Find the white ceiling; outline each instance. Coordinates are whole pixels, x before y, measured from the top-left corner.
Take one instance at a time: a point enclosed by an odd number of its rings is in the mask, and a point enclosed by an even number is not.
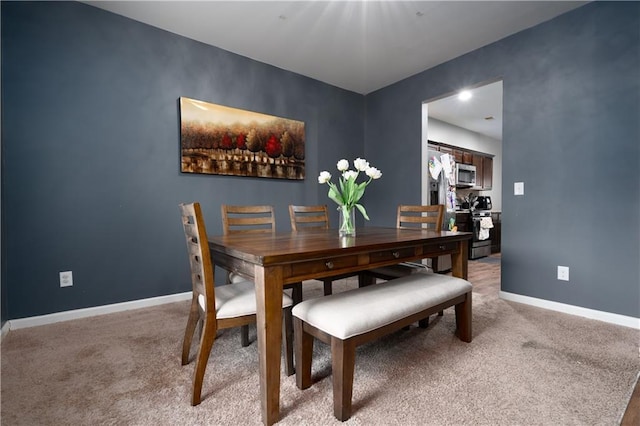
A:
[[[428,114],[430,118],[434,118],[490,137],[502,141],[502,133],[503,115],[502,106],[503,86],[502,81],[492,83],[475,88],[468,88],[472,95],[470,99],[465,101],[459,100],[457,94],[428,103]]]
[[[336,0],[332,1],[222,1],[84,1],[89,4],[144,23],[348,90],[363,94],[369,93],[559,15],[587,3],[570,1],[397,1]]]

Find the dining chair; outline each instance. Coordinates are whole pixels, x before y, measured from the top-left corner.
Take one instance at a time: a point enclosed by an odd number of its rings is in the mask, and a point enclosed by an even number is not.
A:
[[[198,323],[202,326],[194,373],[191,404],[194,406],[200,404],[203,380],[209,356],[218,330],[256,323],[256,300],[254,283],[246,280],[241,282],[216,287],[214,280],[214,267],[210,255],[205,225],[200,205],[200,203],[179,204],[190,263],[192,286],[192,301],[182,346],[182,365],[188,364],[192,340]],[[283,293],[283,327],[287,376],[293,374],[292,319],[291,312],[293,301],[289,296]]]
[[[226,235],[237,233],[270,233],[275,234],[276,230],[275,215],[273,207],[269,205],[245,205],[243,206],[222,204],[221,208],[223,227],[223,234]],[[292,297],[294,305],[302,301],[302,283],[284,284],[284,289],[292,289]],[[228,280],[231,282],[238,279],[245,279],[242,277],[238,278],[238,274],[231,272]]]
[[[442,230],[444,214],[444,205],[439,205],[399,205],[397,209],[397,220],[396,227],[400,229],[427,229]],[[404,262],[397,264],[365,271],[360,274],[359,286],[369,285],[378,278],[385,280],[390,280],[417,273],[432,272],[438,268],[436,266],[437,258],[431,258],[432,266],[432,270],[422,263],[412,262]],[[421,327],[427,327],[429,321],[428,317],[418,322]],[[440,311],[438,315],[442,316],[444,312]]]
[[[289,205],[289,210],[291,226],[292,231],[296,232],[317,229],[329,229],[330,227],[327,205]],[[357,273],[332,276],[320,279],[323,283],[323,290],[325,296],[332,294],[332,289],[333,281],[353,276],[360,275]]]
[[[444,205],[399,205],[397,209],[397,228],[402,229],[432,229],[439,230],[442,228],[444,212]],[[370,275],[376,278],[387,280],[400,277],[428,269],[425,264],[414,262],[404,262],[399,264],[374,269],[366,271],[366,274]],[[432,258],[432,262],[437,261]]]
[[[223,235],[243,233],[268,233],[275,234],[276,228],[274,208],[270,205],[233,205],[221,204],[221,210],[223,229]],[[302,301],[302,282],[286,284],[282,288],[293,290],[291,295],[294,305]],[[248,278],[232,271],[227,271],[227,283],[233,283],[247,280]],[[241,330],[241,342],[243,346],[249,346],[249,339],[248,326],[243,326]]]
[[[397,209],[397,220],[396,227],[400,229],[427,229],[442,230],[444,214],[444,205],[439,205],[399,205]],[[360,273],[359,278],[359,286],[365,286],[375,282],[377,278],[385,280],[390,280],[417,273],[434,272],[437,268],[437,258],[431,258],[432,268],[427,267],[425,264],[414,262],[404,262],[397,264],[365,271]],[[428,317],[419,321],[420,327],[427,328],[429,321]],[[444,312],[440,311],[438,314],[442,316]]]

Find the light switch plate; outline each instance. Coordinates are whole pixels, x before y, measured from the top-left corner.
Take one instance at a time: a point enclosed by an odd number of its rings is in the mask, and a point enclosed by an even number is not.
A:
[[[514,182],[514,195],[524,195],[524,182]]]
[[[59,273],[60,285],[60,287],[68,287],[73,286],[73,280],[72,271],[65,271]]]

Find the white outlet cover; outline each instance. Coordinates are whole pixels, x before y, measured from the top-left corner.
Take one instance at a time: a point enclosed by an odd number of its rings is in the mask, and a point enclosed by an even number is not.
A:
[[[557,278],[558,280],[569,281],[569,267],[565,266],[558,266],[557,269]]]

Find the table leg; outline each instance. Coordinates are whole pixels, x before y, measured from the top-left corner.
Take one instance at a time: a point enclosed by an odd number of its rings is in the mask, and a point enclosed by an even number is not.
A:
[[[279,421],[280,363],[281,359],[282,329],[282,295],[283,291],[282,276],[282,269],[278,267],[265,268],[256,264],[255,269],[255,277],[257,312],[257,323],[256,327],[259,352],[260,395],[262,420],[265,425],[269,426]]]
[[[464,240],[459,242],[459,250],[451,255],[452,259],[452,275],[456,277],[467,279],[468,277],[468,240]]]

